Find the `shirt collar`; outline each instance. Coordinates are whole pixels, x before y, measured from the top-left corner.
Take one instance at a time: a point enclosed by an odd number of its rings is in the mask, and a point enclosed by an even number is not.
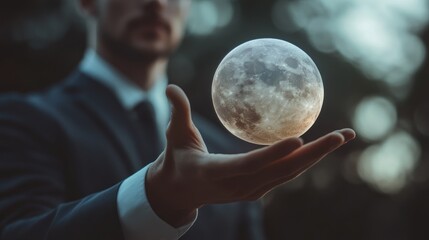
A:
[[[167,84],[167,80],[164,75],[161,80],[156,81],[155,85],[149,91],[144,91],[131,81],[126,78],[126,77],[107,62],[92,49],[88,49],[80,65],[80,70],[111,89],[115,94],[125,109],[130,110],[134,108],[140,101],[149,100],[154,105],[163,104],[166,102],[165,91]],[[154,106],[155,110],[158,107]]]
[[[158,132],[161,139],[164,143],[166,142],[165,137],[165,133],[170,116],[170,109],[168,100],[165,94],[166,87],[168,82],[166,77],[164,76],[159,80],[155,84],[149,91],[144,91],[118,71],[112,66],[98,55],[93,49],[88,49],[80,65],[80,69],[83,73],[87,74],[113,91],[125,109],[132,110],[136,105],[142,101],[147,100],[151,102],[154,108],[156,121],[158,125]]]

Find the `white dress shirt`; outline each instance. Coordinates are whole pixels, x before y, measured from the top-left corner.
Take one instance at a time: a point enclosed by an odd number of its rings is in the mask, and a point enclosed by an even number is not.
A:
[[[193,224],[196,219],[189,224],[176,229],[158,217],[151,207],[146,195],[145,186],[145,177],[150,164],[123,181],[119,189],[117,198],[118,212],[123,231],[126,240],[152,240],[172,240],[180,238]],[[167,85],[167,80],[165,76],[156,82],[153,88],[148,91],[144,91],[131,81],[127,80],[126,77],[119,72],[97,54],[94,50],[90,49],[86,53],[84,58],[80,65],[80,70],[87,74],[111,89],[115,93],[119,100],[126,109],[131,111],[137,104],[144,100],[150,101],[154,107],[155,111],[155,117],[158,127],[160,139],[165,143],[165,132],[170,116],[170,110],[168,100],[165,94],[165,90]]]

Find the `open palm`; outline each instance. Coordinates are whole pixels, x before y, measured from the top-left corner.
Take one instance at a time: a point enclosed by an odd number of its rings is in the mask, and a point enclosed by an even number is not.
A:
[[[275,187],[296,177],[334,150],[355,137],[354,131],[350,129],[338,130],[325,135],[316,140],[304,145],[300,138],[289,138],[267,147],[241,154],[209,154],[199,131],[192,122],[190,104],[184,92],[174,84],[167,87],[167,95],[173,107],[172,117],[167,132],[167,145],[165,150],[149,169],[146,181],[146,187],[150,203],[155,211],[160,217],[173,226],[181,226],[192,220],[195,215],[196,209],[206,204],[223,203],[252,200],[256,200]]]

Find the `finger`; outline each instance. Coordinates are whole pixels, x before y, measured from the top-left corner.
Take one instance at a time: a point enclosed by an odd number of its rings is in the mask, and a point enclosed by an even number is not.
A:
[[[343,135],[337,132],[333,132],[305,145],[297,151],[292,154],[283,160],[279,162],[277,168],[272,169],[274,176],[277,176],[279,178],[286,175],[295,175],[300,173],[298,172],[302,172],[313,165],[329,153],[333,151],[345,143],[345,139]]]
[[[355,138],[356,136],[356,134],[354,130],[349,128],[345,128],[345,129],[338,130],[338,132],[342,134],[345,140],[345,142],[347,142]]]
[[[337,130],[318,139],[306,145],[291,155],[295,156],[296,160],[291,160],[291,163],[297,163],[305,167],[309,167],[305,162],[309,163],[311,165],[315,160],[319,159],[328,153],[334,150],[346,142],[349,141],[355,137],[355,132],[351,129],[346,128],[346,129]],[[302,146],[302,139],[290,138],[268,147],[248,153],[249,154],[243,156],[243,162],[235,162],[240,165],[241,165],[244,172],[249,173],[259,170],[271,163],[268,159],[274,160],[280,158],[290,158],[292,157],[287,155]]]
[[[233,176],[245,174],[250,174],[259,171],[268,166],[275,161],[283,158],[303,145],[301,138],[289,138],[272,145],[243,154],[233,155],[214,155],[209,164],[210,164],[207,169],[211,172],[214,179],[228,178]],[[219,174],[219,177],[215,176]]]
[[[314,165],[328,154],[344,144],[347,141],[349,141],[355,137],[354,131],[350,129],[343,130],[340,130],[324,136],[315,141],[304,146],[292,154],[286,159],[279,163],[284,165],[282,166],[277,166],[269,171],[259,174],[259,176],[251,176],[252,180],[264,183],[261,187],[255,189],[255,191],[246,197],[250,199],[260,197],[274,187],[291,180],[299,176],[312,166]],[[342,138],[335,134],[343,133],[346,137]]]
[[[250,190],[245,194],[244,193],[242,200],[254,200],[261,197],[276,186],[289,181],[299,176],[329,153],[341,146],[347,141],[352,140],[355,136],[354,131],[350,129],[344,129],[333,132],[322,137],[297,149],[285,158],[274,162],[269,168],[265,168],[263,171],[244,176],[238,176],[231,180],[243,188],[243,193],[246,189]]]
[[[341,146],[345,141],[345,137],[339,132],[335,131],[325,135],[311,142],[304,145],[300,150],[295,152],[289,156],[285,161],[285,165],[291,165],[292,167],[305,165],[305,163],[308,163],[323,156]]]
[[[169,85],[166,90],[166,94],[168,98],[172,105],[172,109],[171,124],[178,126],[189,126],[192,124],[191,115],[191,110],[189,101],[186,95],[182,89],[176,85]]]

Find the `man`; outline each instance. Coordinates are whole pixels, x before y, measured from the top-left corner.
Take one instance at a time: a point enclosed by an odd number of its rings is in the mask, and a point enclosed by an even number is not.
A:
[[[290,138],[268,147],[242,154],[209,154],[207,148],[215,152],[224,152],[227,139],[218,135],[215,130],[199,118],[192,119],[189,102],[183,91],[176,86],[166,86],[165,73],[168,57],[180,42],[190,0],[80,0],[81,8],[96,21],[95,51],[89,51],[78,70],[62,83],[45,92],[23,96],[4,96],[0,102],[0,239],[78,239],[82,240],[99,239],[177,239],[181,236],[190,239],[259,239],[258,225],[252,222],[252,204],[208,205],[258,199],[272,188],[297,176],[326,155],[354,137],[354,132],[349,129],[336,131],[305,145],[297,138]],[[164,91],[172,105],[171,119],[167,129],[169,110]]]

